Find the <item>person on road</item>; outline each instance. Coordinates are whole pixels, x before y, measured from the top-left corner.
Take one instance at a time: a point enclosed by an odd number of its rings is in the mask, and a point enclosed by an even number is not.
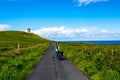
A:
[[[58,43],[56,43],[55,50],[55,58],[59,58],[60,56],[60,46],[59,48]]]

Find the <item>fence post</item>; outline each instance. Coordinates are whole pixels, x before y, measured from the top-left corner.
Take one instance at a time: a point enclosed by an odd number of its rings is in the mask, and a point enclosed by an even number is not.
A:
[[[19,52],[20,48],[20,44],[18,42],[18,48],[17,48]]]
[[[18,42],[17,51],[17,55],[20,55],[20,44]]]

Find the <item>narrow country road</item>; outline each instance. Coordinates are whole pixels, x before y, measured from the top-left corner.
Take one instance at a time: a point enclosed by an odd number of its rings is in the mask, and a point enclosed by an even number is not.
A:
[[[83,72],[77,69],[77,67],[68,60],[58,61],[60,60],[54,60],[52,57],[53,52],[54,54],[54,45],[53,47],[52,43],[50,43],[49,47],[45,55],[44,56],[39,62],[36,67],[32,72],[27,78],[26,80],[90,80]]]

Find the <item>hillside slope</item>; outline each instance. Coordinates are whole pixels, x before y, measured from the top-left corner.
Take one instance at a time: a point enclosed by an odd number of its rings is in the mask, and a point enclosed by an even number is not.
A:
[[[37,35],[32,33],[30,34],[25,32],[19,31],[0,31],[0,42],[24,42],[37,43],[35,42],[39,43],[37,42],[43,42],[47,40]]]
[[[41,59],[48,48],[49,42],[49,40],[43,38],[37,35],[32,33],[30,34],[25,32],[17,31],[0,31],[0,80],[25,80],[26,78],[32,70],[36,65],[40,59]]]
[[[19,43],[21,49],[22,48],[27,48],[42,44],[46,43],[49,44],[49,40],[48,40],[37,35],[32,33],[30,34],[25,32],[19,31],[0,31],[0,52],[11,51],[9,50],[17,49]]]

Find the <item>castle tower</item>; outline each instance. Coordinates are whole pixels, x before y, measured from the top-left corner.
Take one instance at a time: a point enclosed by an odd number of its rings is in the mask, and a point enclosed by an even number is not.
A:
[[[30,28],[27,28],[27,33],[30,33]]]

